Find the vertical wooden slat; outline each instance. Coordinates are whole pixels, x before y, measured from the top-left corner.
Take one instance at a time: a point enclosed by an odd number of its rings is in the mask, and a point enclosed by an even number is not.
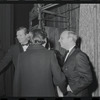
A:
[[[58,41],[60,36],[61,32],[63,29],[51,27],[47,27],[46,25],[45,30],[46,32],[48,37],[50,40],[54,45],[54,49],[59,51],[64,57],[65,54],[65,50],[61,48],[61,47]]]
[[[100,5],[98,4],[81,4],[80,7],[80,14],[79,29],[79,34],[82,38],[83,39],[81,49],[88,54],[89,57],[91,62],[92,62],[97,79],[98,85],[98,86],[95,91],[94,90],[93,96],[100,96],[100,67],[99,69],[100,63],[100,55],[99,57],[100,53],[99,55],[100,51]],[[96,82],[95,80],[94,84]],[[95,85],[94,86],[95,88]]]
[[[93,28],[94,34],[94,64],[96,68],[96,73],[98,81],[99,79],[99,77],[98,70],[99,72],[98,67],[98,36],[97,23],[97,5],[94,5],[93,8],[93,26],[94,30]],[[96,91],[95,90],[94,95],[99,95],[99,86]],[[99,81],[97,82],[99,83]],[[99,85],[100,84],[98,84],[98,85]]]
[[[97,14],[98,12],[97,17],[97,23],[98,29],[97,27],[98,33],[98,69],[99,81],[99,87],[100,85],[100,4],[97,4]],[[100,95],[100,87],[99,89],[99,97]]]

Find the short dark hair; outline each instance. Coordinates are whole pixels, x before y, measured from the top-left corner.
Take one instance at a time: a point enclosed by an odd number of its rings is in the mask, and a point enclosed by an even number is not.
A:
[[[31,31],[33,35],[32,39],[36,41],[33,42],[41,44],[45,43],[44,39],[48,37],[47,36],[46,32],[41,29],[33,29],[35,30]]]
[[[16,32],[22,30],[26,31],[25,32],[25,35],[28,34],[28,29],[25,27],[22,26],[18,28],[17,27]]]

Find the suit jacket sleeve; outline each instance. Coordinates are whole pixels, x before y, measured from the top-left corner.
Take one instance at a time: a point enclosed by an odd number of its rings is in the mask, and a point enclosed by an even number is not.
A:
[[[12,59],[12,52],[13,48],[10,48],[3,58],[4,59],[0,60],[0,72],[5,68]]]
[[[76,57],[76,69],[78,73],[79,77],[77,82],[73,85],[70,85],[71,88],[74,94],[76,94],[89,86],[92,81],[92,75],[90,67],[88,58],[87,57],[84,53],[79,53]]]
[[[64,74],[61,70],[60,66],[58,64],[55,53],[53,52],[52,51],[51,58],[51,69],[53,76],[53,80],[55,85],[60,87],[60,88],[64,95],[65,94],[66,94],[67,91],[66,90],[67,84],[66,79]]]

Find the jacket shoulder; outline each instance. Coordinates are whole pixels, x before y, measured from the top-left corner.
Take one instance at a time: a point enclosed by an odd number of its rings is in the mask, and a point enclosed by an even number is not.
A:
[[[52,55],[53,54],[55,54],[55,51],[53,50],[48,50],[48,53]]]
[[[15,45],[11,45],[10,49],[14,49],[19,48],[19,45],[17,44],[13,44]]]
[[[76,58],[80,59],[83,58],[87,60],[88,59],[89,61],[89,59],[88,55],[84,52],[80,50],[79,50],[76,56]]]

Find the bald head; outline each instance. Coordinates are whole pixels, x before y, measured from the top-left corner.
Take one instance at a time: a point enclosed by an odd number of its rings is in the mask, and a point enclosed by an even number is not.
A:
[[[76,34],[72,31],[70,31],[66,30],[62,32],[62,35],[69,38],[72,38],[73,42],[77,43],[76,42],[77,38],[78,38]]]
[[[67,49],[65,50],[69,50],[70,47],[74,45],[76,45],[77,35],[74,35],[76,34],[72,31],[65,30],[61,33],[59,41],[62,48]]]

